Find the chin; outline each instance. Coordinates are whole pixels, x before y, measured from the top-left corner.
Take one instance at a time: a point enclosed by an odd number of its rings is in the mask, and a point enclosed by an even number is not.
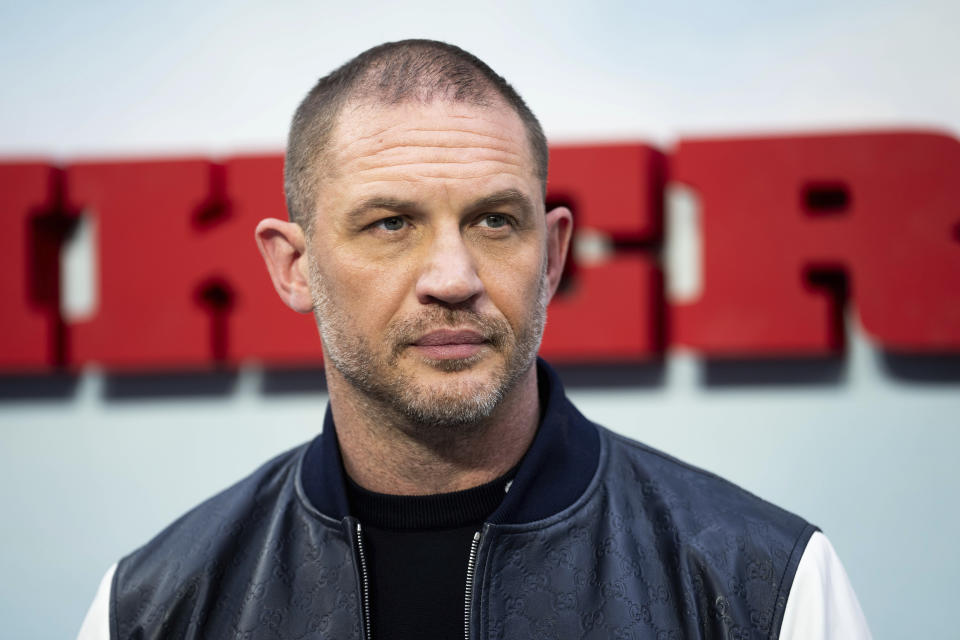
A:
[[[410,421],[424,425],[448,427],[481,422],[490,417],[501,402],[514,381],[508,380],[503,363],[485,362],[474,358],[421,361],[432,373],[412,373],[408,376],[401,372],[406,381],[396,386],[399,392],[394,399],[395,408],[399,409]]]
[[[448,429],[480,424],[488,419],[499,405],[502,399],[501,389],[492,389],[485,386],[471,393],[466,388],[452,394],[449,389],[439,390],[420,389],[416,397],[398,398],[397,407],[410,423],[423,427],[448,430]]]

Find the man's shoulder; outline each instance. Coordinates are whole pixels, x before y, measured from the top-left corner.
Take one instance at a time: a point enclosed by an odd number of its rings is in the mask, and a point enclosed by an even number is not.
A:
[[[640,622],[660,630],[665,637],[776,637],[799,560],[814,528],[805,521],[715,475],[598,426],[600,445],[598,464],[587,489],[571,507],[553,517],[507,531],[509,544],[493,552],[492,561],[501,584],[550,585],[549,593],[527,589],[517,606],[525,615],[491,603],[491,617],[504,637],[529,637],[529,621],[548,615],[569,616],[569,625],[588,624],[612,637],[618,629],[636,627]],[[574,605],[590,592],[601,609],[585,614]]]
[[[794,543],[802,550],[808,538],[816,528],[801,517],[782,508],[713,473],[686,462],[642,443],[600,427],[607,451],[605,482],[627,501],[642,502],[642,508],[653,515],[668,518],[676,533],[688,537],[701,537],[707,532],[714,534],[721,532],[729,536],[774,535],[781,538],[784,544]]]
[[[349,637],[356,613],[346,605],[355,586],[349,543],[338,522],[314,509],[304,495],[299,478],[304,454],[309,445],[300,446],[269,461],[245,478],[187,512],[149,542],[118,562],[111,589],[110,620],[117,637],[224,637],[238,635],[292,637],[309,623],[329,622],[332,637]],[[318,585],[332,586],[317,593]],[[244,620],[243,634],[236,624]]]
[[[227,544],[258,529],[255,524],[267,517],[278,508],[282,508],[285,500],[295,492],[295,475],[306,444],[280,454],[263,464],[249,475],[192,508],[170,524],[148,542],[121,560],[119,564],[120,575],[134,571],[141,572],[149,566],[183,566],[190,558],[202,562],[215,555],[217,547]]]
[[[601,428],[605,451],[600,482],[604,499],[603,540],[599,541],[622,555],[626,566],[653,577],[658,598],[683,584],[682,612],[709,627],[717,620],[727,631],[753,629],[772,637],[780,627],[788,595],[803,552],[816,527],[801,518],[716,475],[653,448]],[[670,621],[668,597],[650,611]]]

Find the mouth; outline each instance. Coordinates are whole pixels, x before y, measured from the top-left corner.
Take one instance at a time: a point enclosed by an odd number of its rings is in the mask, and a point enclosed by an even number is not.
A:
[[[460,330],[440,329],[425,334],[412,343],[411,347],[423,356],[436,360],[446,360],[470,358],[478,354],[489,342],[483,334],[473,330]]]

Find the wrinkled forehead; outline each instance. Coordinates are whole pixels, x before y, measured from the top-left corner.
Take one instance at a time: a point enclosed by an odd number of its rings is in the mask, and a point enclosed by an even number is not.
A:
[[[391,159],[401,161],[406,154],[417,154],[418,161],[444,163],[461,161],[464,165],[481,161],[505,163],[536,179],[536,165],[525,126],[514,110],[500,99],[488,105],[438,100],[430,102],[407,102],[394,105],[385,105],[372,102],[355,102],[346,104],[338,116],[329,140],[328,149],[327,177],[335,177],[345,171],[366,169],[368,164]]]

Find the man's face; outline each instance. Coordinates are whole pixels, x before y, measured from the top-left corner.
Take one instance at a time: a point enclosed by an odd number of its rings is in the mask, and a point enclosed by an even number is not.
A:
[[[524,127],[514,112],[506,106],[488,108],[440,101],[432,103],[391,106],[347,105],[334,132],[316,205],[316,219],[308,245],[310,288],[328,362],[353,388],[412,422],[427,425],[468,424],[488,416],[521,376],[530,371],[540,342],[550,290],[546,280],[547,230],[541,193]]]

